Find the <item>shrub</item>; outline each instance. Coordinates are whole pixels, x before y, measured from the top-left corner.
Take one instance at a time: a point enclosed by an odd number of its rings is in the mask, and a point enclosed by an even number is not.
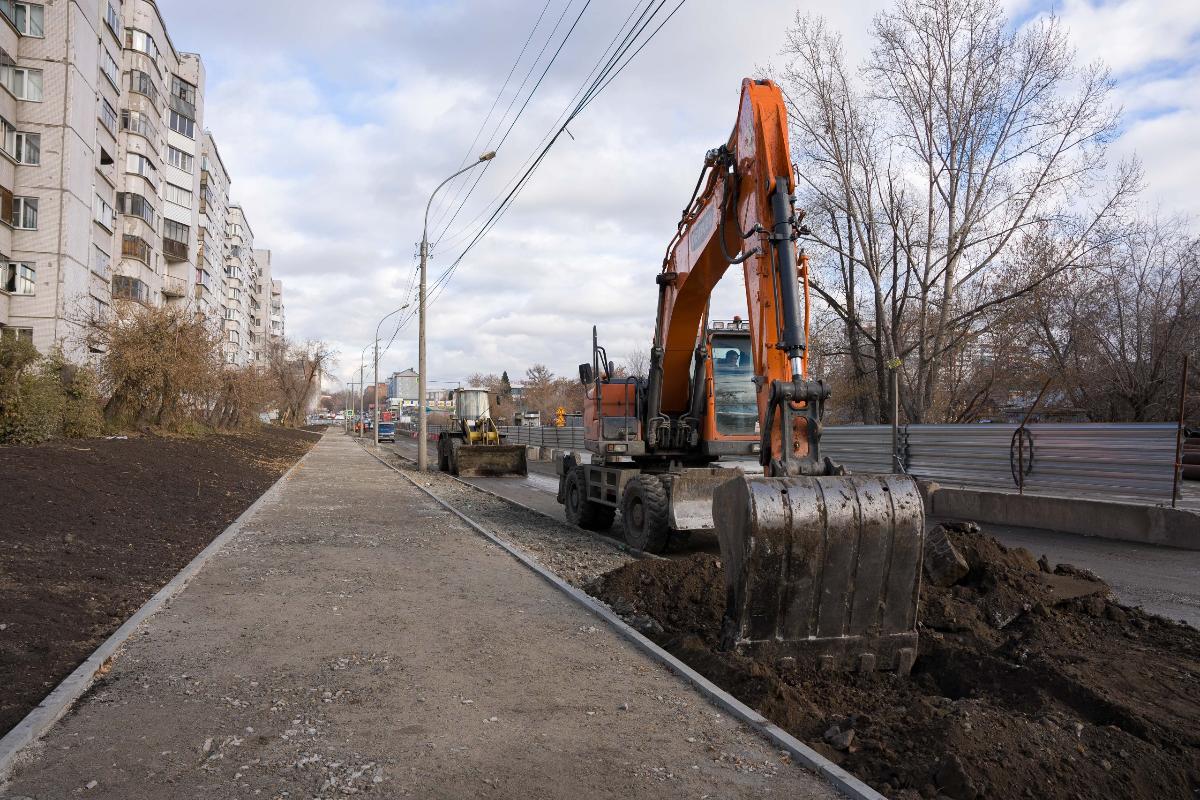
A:
[[[77,437],[97,435],[103,427],[94,377],[89,370],[71,365],[58,350],[43,358],[30,343],[2,337],[0,341],[0,444],[34,444],[61,436]]]

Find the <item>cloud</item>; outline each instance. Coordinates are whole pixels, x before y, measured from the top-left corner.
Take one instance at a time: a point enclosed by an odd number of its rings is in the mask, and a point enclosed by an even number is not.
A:
[[[435,185],[484,148],[475,136],[543,3],[472,0],[366,0],[334,4],[306,0],[159,0],[177,48],[202,53],[208,72],[206,118],[233,177],[232,195],[244,205],[259,246],[272,249],[276,276],[284,280],[289,332],[296,338],[324,338],[341,351],[341,376],[349,377],[382,316],[408,301],[425,204]],[[569,128],[501,223],[466,257],[430,310],[430,379],[453,381],[478,371],[518,374],[535,362],[569,376],[588,357],[593,324],[615,357],[648,348],[653,324],[656,273],[706,150],[725,140],[734,121],[740,81],[774,60],[796,11],[805,8],[793,0],[758,0],[752,13],[732,13],[729,0],[691,0],[637,59]],[[443,231],[468,183],[452,183],[434,204],[432,282],[455,259],[489,201],[502,195],[577,91],[635,2],[592,2],[569,43],[449,230]],[[1159,15],[1160,0],[1066,1],[1059,8],[1082,48],[1119,46],[1114,61],[1130,72],[1186,52],[1195,29],[1184,2]],[[1127,134],[1128,146],[1144,150],[1165,139],[1182,158],[1186,125],[1195,125],[1195,97],[1179,105],[1189,78],[1159,68],[1151,91],[1126,101],[1142,104]],[[869,0],[820,8],[843,35],[852,62],[867,56],[869,22],[888,0]],[[383,362],[382,374],[416,364],[415,319],[400,332]],[[1153,180],[1183,203],[1188,173],[1144,152]],[[536,81],[542,68],[528,69],[542,42],[535,36],[487,130],[508,107],[516,84]],[[714,314],[732,317],[745,302],[740,282],[733,272],[721,286]],[[555,25],[568,0],[550,0],[540,33]],[[1009,8],[1029,14],[1034,0],[1007,0]],[[1125,24],[1136,25],[1137,37],[1108,35]],[[564,31],[581,5],[573,2],[558,32]],[[393,334],[391,320],[382,326],[385,345]]]

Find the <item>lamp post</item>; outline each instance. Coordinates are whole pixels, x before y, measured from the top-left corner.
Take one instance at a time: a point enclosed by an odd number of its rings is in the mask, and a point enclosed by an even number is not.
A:
[[[359,399],[358,434],[357,438],[362,439],[363,429],[365,422],[365,385],[364,381],[365,363],[365,353],[372,346],[369,344],[363,348],[360,357],[360,361],[359,382],[360,386]]]
[[[427,386],[426,330],[426,304],[428,244],[427,232],[429,211],[434,197],[449,182],[461,174],[496,157],[494,150],[480,155],[477,161],[457,171],[436,187],[430,197],[425,211],[423,231],[420,247],[419,331],[418,388],[418,471],[425,471],[428,465],[426,400]]]
[[[380,413],[377,392],[379,373],[378,369],[379,365],[379,347],[380,329],[383,323],[390,317],[409,307],[412,303],[406,303],[383,317],[377,326],[375,334],[374,345],[374,382],[373,397],[375,397],[376,413],[376,418],[374,422],[373,429],[374,446],[377,448],[379,443],[378,425]]]

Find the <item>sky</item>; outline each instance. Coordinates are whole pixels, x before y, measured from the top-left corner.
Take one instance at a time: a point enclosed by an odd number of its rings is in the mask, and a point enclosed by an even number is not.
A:
[[[158,0],[176,48],[202,55],[207,71],[205,119],[233,179],[231,194],[246,210],[258,247],[272,249],[274,277],[283,280],[288,332],[293,340],[322,339],[338,350],[337,377],[356,381],[364,351],[370,381],[371,344],[380,331],[380,377],[417,364],[417,322],[408,309],[383,317],[410,302],[425,205],[436,186],[504,133],[585,0],[209,0]],[[891,0],[848,0],[835,4],[796,0],[689,0],[648,46],[568,128],[505,216],[464,258],[428,308],[430,388],[450,388],[474,373],[508,372],[514,383],[535,362],[567,376],[589,358],[592,325],[613,358],[648,349],[653,326],[656,273],[707,150],[725,141],[735,120],[740,82],[777,62],[786,29],[797,12],[821,12],[843,36],[849,62],[857,63],[869,53],[869,20]],[[1200,214],[1200,148],[1192,144],[1200,124],[1200,2],[1196,0],[1004,0],[1016,25],[1054,13],[1070,32],[1081,64],[1103,58],[1116,80],[1114,99],[1126,112],[1112,158],[1140,157],[1147,176],[1146,203],[1169,213]],[[431,283],[456,259],[483,219],[553,126],[634,6],[634,0],[593,0],[471,195],[453,181],[434,200],[430,217]],[[740,288],[727,278],[720,288],[717,316],[737,314]],[[541,55],[542,42],[557,23],[555,43]]]

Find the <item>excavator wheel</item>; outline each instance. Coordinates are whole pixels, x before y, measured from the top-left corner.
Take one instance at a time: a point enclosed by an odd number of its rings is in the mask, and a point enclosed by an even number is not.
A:
[[[670,540],[671,533],[668,492],[658,476],[642,474],[636,477],[627,485],[622,495],[621,506],[625,541],[635,551],[659,554],[665,551]]]
[[[609,530],[613,523],[616,509],[590,500],[586,497],[586,482],[583,467],[575,467],[566,477],[564,488],[564,511],[568,522],[586,530],[601,532]]]

